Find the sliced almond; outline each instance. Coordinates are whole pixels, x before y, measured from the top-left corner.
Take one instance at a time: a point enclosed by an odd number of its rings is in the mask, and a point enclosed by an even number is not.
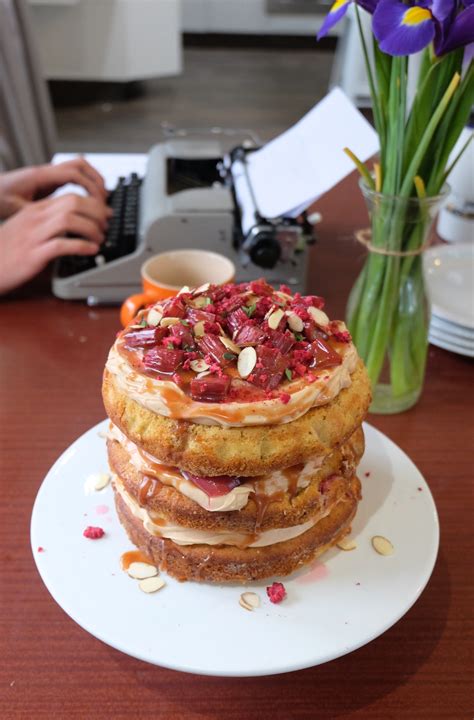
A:
[[[162,319],[162,312],[155,308],[151,308],[149,312],[148,311],[147,321],[149,325],[153,326],[157,326],[160,322]]]
[[[198,309],[199,309],[206,307],[209,303],[209,301],[208,297],[203,295],[199,295],[198,297],[192,299],[192,306]]]
[[[96,491],[99,491],[103,489],[109,484],[111,477],[108,473],[95,473],[88,476],[84,484],[84,490],[86,495],[90,495]]]
[[[323,326],[327,326],[329,323],[329,319],[327,315],[321,310],[317,308],[310,306],[308,308],[308,312],[311,317],[317,325]]]
[[[387,556],[393,554],[394,550],[393,544],[386,538],[382,536],[374,536],[372,539],[372,544],[377,553],[382,554],[380,555]]]
[[[288,294],[281,291],[275,291],[275,293],[274,294],[280,298],[285,301],[291,301],[292,297]]]
[[[197,373],[201,373],[208,370],[209,366],[204,359],[195,359],[190,362],[190,366],[193,371]]]
[[[160,327],[167,327],[175,325],[180,324],[180,319],[176,317],[164,317],[160,322]]]
[[[245,347],[240,353],[238,358],[237,367],[240,377],[245,379],[250,375],[256,364],[257,360],[257,355],[255,349],[252,347]]]
[[[285,314],[283,310],[280,308],[276,310],[269,316],[268,321],[268,326],[272,329],[276,330]]]
[[[349,551],[353,550],[357,548],[357,545],[355,541],[351,539],[348,538],[344,538],[337,542],[337,547],[344,551]]]
[[[298,333],[302,332],[304,328],[304,324],[302,319],[294,312],[288,312],[288,324],[291,330]]]
[[[178,295],[178,296],[186,293],[190,293],[191,292],[189,287],[188,286],[184,286],[179,290]]]
[[[158,571],[156,567],[148,563],[140,562],[134,562],[130,564],[127,570],[129,576],[135,579],[139,579],[140,580],[148,578],[154,577],[158,575]]]
[[[167,584],[158,576],[149,577],[144,579],[139,582],[139,586],[142,591],[146,593],[153,593],[159,590]]]
[[[193,291],[193,295],[198,295],[204,293],[206,293],[210,286],[210,283],[207,282],[197,288]]]
[[[196,323],[193,328],[193,332],[196,338],[197,337],[201,337],[205,334],[204,325],[204,321],[202,320]]]
[[[225,336],[220,336],[220,338],[219,338],[223,345],[233,353],[237,354],[237,355],[241,352],[241,348],[234,343],[231,339]]]
[[[208,370],[201,372],[196,375],[196,379],[201,379],[201,378],[211,374],[212,373]]]
[[[239,604],[245,609],[251,611],[259,607],[260,605],[260,598],[256,593],[252,592],[246,592],[240,595]]]
[[[276,309],[276,305],[272,305],[265,315],[264,318],[264,320],[268,320],[269,318]]]

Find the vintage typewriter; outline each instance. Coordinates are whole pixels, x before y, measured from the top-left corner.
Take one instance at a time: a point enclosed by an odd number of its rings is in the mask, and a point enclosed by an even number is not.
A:
[[[304,290],[306,270],[307,245],[313,241],[312,228],[304,216],[298,220],[289,218],[264,218],[259,212],[246,169],[246,158],[258,145],[248,133],[215,129],[210,131],[172,131],[166,140],[154,146],[149,153],[145,177],[134,174],[120,178],[108,198],[114,212],[105,240],[97,257],[62,257],[56,264],[53,279],[53,291],[56,296],[67,299],[85,299],[91,304],[122,302],[126,296],[140,291],[140,267],[149,256],[164,251],[181,248],[200,248],[215,251],[227,256],[236,264],[236,281],[245,281],[264,276],[273,284],[285,283],[299,290]]]

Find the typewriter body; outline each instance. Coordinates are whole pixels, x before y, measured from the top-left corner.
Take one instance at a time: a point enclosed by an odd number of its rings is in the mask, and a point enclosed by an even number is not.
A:
[[[141,291],[140,269],[145,260],[157,253],[174,249],[197,248],[215,251],[229,257],[236,265],[236,279],[239,283],[264,276],[272,284],[286,283],[296,290],[304,290],[306,270],[307,245],[312,241],[311,225],[304,219],[264,218],[260,215],[245,168],[246,155],[255,149],[255,144],[250,137],[242,137],[236,145],[236,134],[210,133],[197,139],[181,131],[153,147],[149,152],[145,177],[134,175],[120,180],[108,199],[115,212],[99,255],[91,258],[61,258],[56,265],[53,280],[53,291],[56,296],[66,299],[85,299],[91,304],[122,302],[126,296]]]

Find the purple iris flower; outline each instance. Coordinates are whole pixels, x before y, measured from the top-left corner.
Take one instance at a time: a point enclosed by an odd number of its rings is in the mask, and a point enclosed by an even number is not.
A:
[[[329,31],[346,13],[351,3],[356,1],[354,0],[335,0],[335,1],[328,13],[322,26],[318,33],[317,38],[318,40],[327,35]],[[357,4],[371,14],[373,14],[379,0],[358,0]]]
[[[420,51],[434,40],[435,54],[440,55],[468,44],[474,40],[474,6],[471,1],[469,6],[459,12],[456,0],[409,0],[409,4],[396,0],[380,0],[375,10],[373,20],[373,31],[382,51],[392,55],[407,55]]]

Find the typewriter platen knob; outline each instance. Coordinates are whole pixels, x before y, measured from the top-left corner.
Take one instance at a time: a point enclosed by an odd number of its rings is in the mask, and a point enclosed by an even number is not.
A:
[[[250,232],[248,237],[243,247],[254,264],[263,268],[270,269],[276,265],[281,256],[281,245],[275,237],[275,233],[271,231],[261,230],[255,233]]]

